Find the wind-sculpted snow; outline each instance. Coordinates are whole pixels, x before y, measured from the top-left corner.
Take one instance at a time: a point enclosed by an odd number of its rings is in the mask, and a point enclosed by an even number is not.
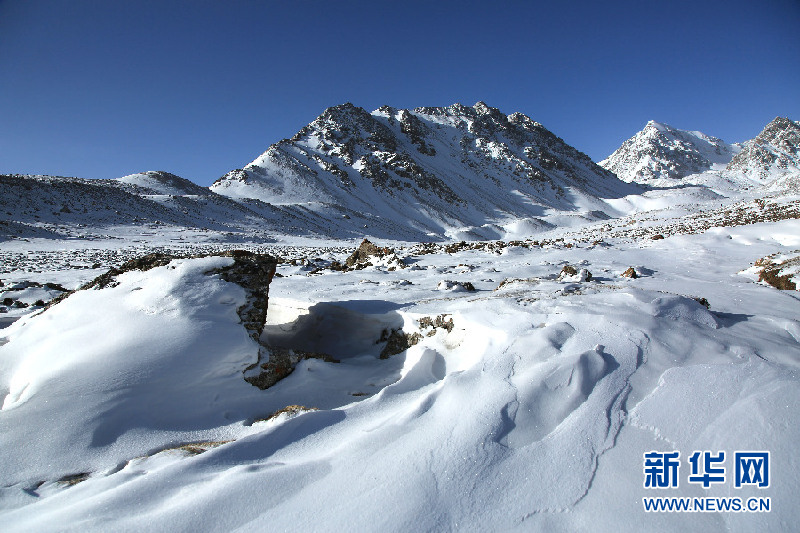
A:
[[[118,274],[116,287],[79,291],[38,315],[27,314],[0,332],[0,480],[0,517],[6,531],[85,531],[150,529],[227,531],[232,530],[504,530],[783,530],[800,519],[794,500],[800,486],[795,454],[798,431],[793,419],[800,402],[800,327],[797,294],[759,282],[754,263],[767,255],[778,260],[800,247],[796,219],[710,229],[700,234],[669,234],[662,239],[609,237],[604,244],[573,239],[507,243],[462,243],[393,248],[407,269],[377,263],[355,270],[334,270],[354,249],[304,250],[308,259],[284,258],[270,287],[270,309],[258,342],[246,332],[239,313],[246,291],[214,274],[232,258],[181,259],[147,270]],[[694,450],[770,450],[773,480],[768,490],[744,489],[740,495],[771,497],[771,513],[645,513],[641,498],[655,495],[643,486],[643,452],[675,449],[684,461]],[[340,362],[303,359],[287,377],[263,391],[246,383],[242,372],[257,356],[259,341],[279,349],[328,352]],[[417,344],[381,360],[386,329],[416,336]],[[683,481],[668,493],[681,497],[727,496],[731,484],[707,491]],[[475,291],[439,291],[442,279],[474,286]],[[593,276],[559,276],[566,264]],[[622,276],[633,265],[637,278]]]

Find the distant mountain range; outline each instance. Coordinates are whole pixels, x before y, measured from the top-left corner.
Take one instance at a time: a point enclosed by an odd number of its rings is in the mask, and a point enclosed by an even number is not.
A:
[[[266,239],[274,235],[301,235],[338,238],[369,236],[402,240],[491,239],[530,234],[553,226],[612,217],[618,213],[604,200],[642,193],[649,186],[670,186],[692,175],[723,177],[731,182],[776,186],[800,182],[800,123],[777,117],[753,140],[733,145],[699,132],[684,131],[652,121],[599,165],[521,112],[506,115],[480,101],[473,106],[425,107],[409,110],[384,106],[370,113],[349,103],[329,108],[291,138],[275,143],[251,163],[228,173],[207,189],[168,172],[152,171],[109,180],[90,180],[49,176],[1,175],[0,238],[39,236],[79,236],[84,229],[149,224],[178,226],[219,233],[230,238],[247,237]]]
[[[697,131],[685,131],[663,124],[651,121],[638,133],[626,141],[613,153],[598,164],[614,173],[624,181],[647,185],[668,186],[686,177],[711,171],[732,179],[741,178],[759,183],[766,183],[800,171],[800,123],[778,116],[754,139],[743,143],[729,144],[719,139]]]

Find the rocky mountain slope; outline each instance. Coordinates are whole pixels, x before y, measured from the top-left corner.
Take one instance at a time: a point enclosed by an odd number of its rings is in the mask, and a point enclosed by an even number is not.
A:
[[[742,149],[727,166],[727,170],[742,173],[755,180],[762,181],[767,181],[794,173],[800,173],[800,123],[783,117],[777,117],[767,125],[757,137],[745,143]]]
[[[370,113],[349,103],[330,108],[290,139],[279,141],[246,167],[231,171],[208,188],[164,171],[139,173],[116,179],[92,180],[48,176],[0,175],[4,193],[0,198],[0,239],[39,237],[88,237],[133,227],[131,235],[143,236],[155,227],[171,226],[176,232],[191,231],[215,240],[268,239],[296,236],[353,239],[369,235],[379,238],[413,241],[521,238],[556,227],[612,218],[653,203],[642,187],[700,186],[683,192],[670,188],[670,195],[691,196],[690,200],[713,199],[753,187],[800,191],[800,127],[797,122],[777,117],[759,136],[743,145],[732,145],[698,132],[683,131],[652,121],[599,165],[522,113],[506,115],[480,101],[474,106],[425,107],[412,110],[383,107]]]
[[[651,184],[663,179],[676,180],[692,174],[699,173],[714,169],[723,169],[742,148],[737,144],[728,144],[721,140],[698,131],[686,131],[653,121],[649,121],[643,130],[624,142],[617,150],[598,164],[616,174],[623,181]]]
[[[768,191],[800,190],[800,123],[783,117],[777,117],[767,125],[757,137],[744,143],[730,144],[702,133],[680,130],[650,120],[643,130],[624,142],[614,153],[598,164],[616,173],[622,180],[657,187],[671,187],[675,185],[699,185],[726,194],[756,188],[764,188]]]
[[[301,204],[313,209],[338,208],[376,216],[435,235],[456,235],[457,230],[465,228],[476,236],[494,237],[501,233],[497,226],[517,219],[535,219],[534,224],[546,224],[546,216],[555,211],[589,212],[609,209],[599,198],[615,197],[636,192],[635,188],[622,182],[536,122],[521,113],[506,115],[480,101],[474,106],[425,107],[412,110],[383,107],[371,113],[349,103],[330,108],[292,138],[279,141],[246,167],[231,171],[212,185],[212,191],[233,198],[252,198],[275,204]]]

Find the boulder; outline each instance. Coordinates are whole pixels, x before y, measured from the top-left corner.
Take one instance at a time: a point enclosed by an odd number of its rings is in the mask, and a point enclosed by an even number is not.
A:
[[[621,276],[633,279],[640,277],[639,275],[633,267],[630,267],[622,273]]]

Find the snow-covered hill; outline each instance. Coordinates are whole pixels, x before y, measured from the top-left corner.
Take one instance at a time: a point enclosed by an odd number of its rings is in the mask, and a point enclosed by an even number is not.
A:
[[[212,191],[234,198],[252,198],[279,205],[300,204],[312,210],[336,208],[379,218],[396,226],[413,228],[424,234],[494,238],[504,235],[503,224],[529,218],[531,227],[546,226],[548,216],[561,212],[571,212],[589,218],[604,216],[609,207],[599,198],[614,198],[637,192],[636,188],[622,182],[536,122],[519,112],[508,116],[480,101],[473,108],[457,104],[443,108],[427,107],[408,110],[385,106],[371,113],[349,103],[330,108],[293,137],[275,144],[250,164],[225,175],[212,185]]]
[[[224,197],[212,194],[209,190],[165,172],[150,172],[113,180],[91,180],[63,177],[16,175],[0,175],[0,182],[4,193],[0,198],[0,210],[9,222],[15,223],[17,228],[26,228],[31,231],[58,232],[65,229],[108,227],[136,224],[142,225],[155,223],[189,227],[206,227],[221,230],[232,230],[260,219],[260,215],[241,204]]]
[[[741,149],[739,144],[728,144],[721,140],[698,131],[686,131],[653,121],[649,121],[643,130],[624,142],[617,150],[598,164],[616,174],[623,181],[652,185],[670,184],[668,180],[677,180],[686,176],[712,170],[722,170]]]
[[[275,235],[297,235],[355,237],[362,235],[362,229],[348,231],[339,225],[343,213],[332,209],[326,213],[312,212],[301,205],[276,206],[254,199],[231,199],[172,174],[159,171],[153,171],[107,180],[92,180],[64,177],[21,175],[0,175],[0,186],[3,190],[0,200],[0,240],[36,237],[65,238],[69,237],[94,238],[98,235],[122,234],[149,238],[155,229],[163,234],[165,226],[177,233],[205,234],[208,238],[227,240],[253,239],[270,240]],[[420,236],[401,229],[394,232],[397,238]]]
[[[159,195],[187,195],[208,196],[211,192],[206,188],[202,187],[186,179],[170,173],[162,171],[148,171],[146,172],[133,174],[116,179],[117,182],[133,185],[146,189],[149,193]]]

